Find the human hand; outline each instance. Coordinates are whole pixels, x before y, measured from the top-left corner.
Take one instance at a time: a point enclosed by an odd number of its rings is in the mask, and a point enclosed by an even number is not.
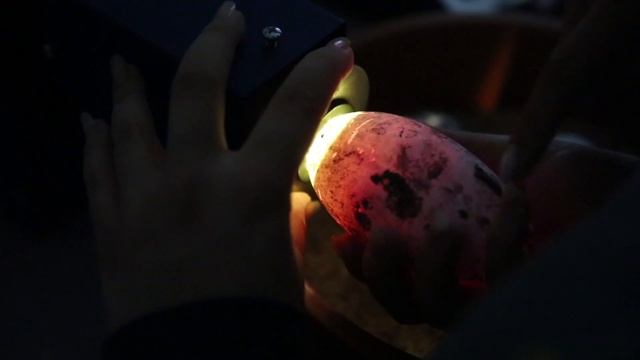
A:
[[[235,49],[244,29],[244,18],[231,2],[227,2],[190,48],[181,63],[172,87],[169,117],[168,145],[164,149],[156,137],[141,78],[136,68],[116,56],[112,62],[114,102],[111,125],[84,114],[83,123],[86,135],[85,158],[85,179],[95,230],[104,294],[110,325],[115,327],[144,314],[183,303],[214,297],[252,296],[268,297],[300,306],[303,296],[292,253],[289,218],[292,179],[317,125],[341,79],[349,72],[353,62],[353,55],[346,40],[338,40],[307,55],[292,72],[273,98],[242,149],[232,152],[227,150],[224,135],[224,97],[228,73]]]
[[[637,163],[634,157],[590,147],[557,141],[552,144],[539,165],[524,183],[524,194],[513,185],[505,186],[501,211],[487,238],[486,278],[489,289],[499,283],[536,251],[540,250],[552,236],[566,229],[603,205],[631,173]],[[440,328],[447,328],[463,315],[479,294],[466,291],[460,285],[456,275],[457,246],[463,239],[444,219],[437,219],[432,228],[430,240],[410,256],[402,239],[395,239],[383,231],[370,239],[363,253],[354,251],[349,245],[354,241],[344,235],[334,237],[334,246],[352,274],[367,284],[373,295],[398,321],[406,323],[425,322]],[[477,134],[461,132],[447,132],[448,136],[460,143],[493,168],[498,168],[502,153],[508,145],[508,138],[504,136]],[[416,268],[412,278],[408,277],[411,266]]]
[[[554,50],[541,72],[524,112],[520,123],[512,134],[511,145],[505,153],[499,174],[507,181],[524,179],[541,158],[561,123],[568,118],[602,124],[610,128],[632,129],[640,94],[636,85],[640,79],[640,69],[637,65],[640,60],[640,27],[637,22],[640,11],[640,2],[633,0],[610,1],[606,0],[573,0],[569,2],[566,34]]]

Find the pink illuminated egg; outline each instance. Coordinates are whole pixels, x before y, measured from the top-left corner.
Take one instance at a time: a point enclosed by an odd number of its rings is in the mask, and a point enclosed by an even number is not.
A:
[[[484,283],[484,238],[498,210],[502,187],[498,178],[486,165],[460,145],[433,128],[410,119],[386,113],[370,112],[354,112],[334,117],[318,130],[304,162],[312,184],[320,200],[332,217],[350,234],[365,241],[374,228],[392,232],[408,242],[409,249],[414,248],[419,242],[428,241],[431,227],[436,217],[444,217],[464,238],[458,274],[460,285],[473,287]]]

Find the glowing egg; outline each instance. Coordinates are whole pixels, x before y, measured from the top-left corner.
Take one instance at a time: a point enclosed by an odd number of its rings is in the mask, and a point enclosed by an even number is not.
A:
[[[392,231],[407,242],[410,250],[420,242],[428,241],[431,227],[436,217],[444,216],[464,238],[458,275],[461,286],[473,286],[484,283],[484,238],[498,210],[502,187],[498,178],[486,165],[460,145],[435,129],[410,119],[390,114],[374,112],[353,112],[331,118],[319,129],[305,158],[305,164],[311,182],[320,200],[335,221],[355,238],[367,240],[373,229]],[[354,245],[364,251],[364,243]]]

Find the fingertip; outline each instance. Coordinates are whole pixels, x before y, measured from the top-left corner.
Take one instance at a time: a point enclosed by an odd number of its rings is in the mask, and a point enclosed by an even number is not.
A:
[[[142,75],[138,67],[135,65],[127,63],[125,67],[126,71],[126,73],[128,77],[134,86],[138,87],[142,87],[143,85],[143,80]]]
[[[117,53],[112,55],[110,59],[110,63],[112,70],[116,71],[122,68],[126,62],[125,61],[122,55],[121,55]]]
[[[292,192],[291,193],[291,198],[292,202],[299,204],[303,204],[305,205],[311,201],[311,197],[306,193],[302,191],[294,191]]]
[[[305,209],[305,216],[307,219],[311,219],[313,217],[321,210],[322,206],[319,201],[310,201],[307,205]]]
[[[307,232],[307,223],[305,215],[305,210],[307,205],[311,200],[308,194],[301,192],[293,192],[290,194],[291,204],[290,214],[289,216],[291,236],[293,246],[295,253],[296,261],[299,267],[301,267],[303,263],[302,261],[306,246]]]
[[[347,75],[350,72],[354,65],[354,54],[352,49],[350,39],[344,37],[333,40],[330,45],[334,50],[336,52],[343,58],[344,64],[344,72],[343,77]]]
[[[108,125],[101,119],[93,117],[90,113],[86,112],[82,112],[80,116],[81,123],[87,142],[92,142],[97,137],[103,137],[106,133],[108,136]]]
[[[116,54],[111,57],[111,69],[114,89],[114,93],[117,95],[113,100],[118,100],[125,95],[129,95],[131,92],[136,91],[143,87],[144,81],[141,72],[137,66],[128,62],[119,54]]]
[[[313,56],[319,53],[323,55],[327,59],[338,69],[340,74],[341,74],[340,79],[345,78],[354,66],[354,56],[350,40],[345,37],[339,37],[329,42],[325,47],[319,49],[309,55]]]
[[[205,30],[210,29],[216,29],[222,26],[234,30],[233,35],[240,36],[244,33],[246,27],[244,14],[239,10],[236,3],[232,1],[225,1],[219,8],[214,17]]]
[[[244,35],[246,31],[246,22],[245,17],[243,13],[236,9],[231,17],[226,20],[229,25],[228,25],[232,30],[232,34],[236,43],[239,42]]]
[[[89,150],[95,147],[102,146],[108,141],[109,133],[109,127],[104,120],[97,118],[93,117],[90,113],[84,112],[80,115],[82,128],[85,135],[87,148]]]
[[[126,78],[126,62],[123,57],[119,54],[113,54],[110,60],[111,71],[114,82],[119,81],[124,81]]]
[[[111,57],[112,89],[114,107],[121,104],[128,96],[137,91],[142,81],[139,73],[136,67],[126,62],[126,61],[120,54],[116,54]]]
[[[238,31],[238,36],[242,37],[241,36],[245,34],[246,28],[246,19],[243,13],[240,11],[236,9],[233,20],[234,21]]]
[[[95,124],[95,120],[89,113],[85,112],[81,113],[80,118],[83,130],[85,134],[85,136],[88,136],[92,128]]]
[[[333,40],[329,43],[329,46],[331,46],[335,48],[340,51],[351,51],[351,43],[349,39],[345,37],[340,37]]]
[[[308,204],[312,201],[309,195],[303,192],[292,192],[290,195],[290,208],[291,216],[295,217],[302,225],[306,227],[307,219],[306,212]]]
[[[236,9],[237,7],[235,2],[233,1],[224,1],[219,8],[216,14],[216,18],[220,18],[229,17],[233,16],[237,10]]]

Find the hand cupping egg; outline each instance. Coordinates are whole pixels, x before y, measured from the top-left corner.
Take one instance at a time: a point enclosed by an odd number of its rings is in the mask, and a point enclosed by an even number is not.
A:
[[[392,231],[396,238],[406,239],[410,250],[421,242],[428,242],[431,228],[436,218],[443,217],[464,239],[461,250],[458,277],[461,285],[475,286],[484,283],[485,240],[486,234],[499,208],[502,186],[498,178],[486,165],[460,145],[433,128],[410,119],[390,114],[374,112],[354,112],[332,118],[318,131],[306,156],[305,163],[312,184],[320,200],[334,220],[354,237],[366,240],[374,229]]]

